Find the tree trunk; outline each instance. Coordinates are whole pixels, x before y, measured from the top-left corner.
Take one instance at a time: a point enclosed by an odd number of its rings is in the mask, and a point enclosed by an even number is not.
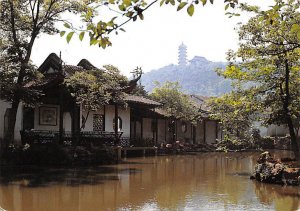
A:
[[[9,144],[14,142],[14,132],[16,120],[18,108],[20,101],[21,100],[17,97],[15,97],[12,102],[11,111],[10,109],[8,124],[8,130],[5,137],[4,148],[6,148],[10,145]]]
[[[295,159],[298,161],[300,161],[300,155],[299,146],[297,140],[297,133],[296,135],[293,125],[292,120],[289,115],[287,119],[287,124],[288,126],[291,139],[292,149],[294,153]]]
[[[290,79],[290,71],[289,66],[288,59],[285,59],[285,91],[283,99],[283,106],[284,112],[286,116],[286,119],[289,130],[290,136],[291,138],[292,148],[294,152],[295,159],[299,161],[300,159],[300,155],[299,148],[297,140],[297,135],[295,134],[294,125],[291,116],[291,112],[289,108],[290,104],[290,92],[289,85]]]

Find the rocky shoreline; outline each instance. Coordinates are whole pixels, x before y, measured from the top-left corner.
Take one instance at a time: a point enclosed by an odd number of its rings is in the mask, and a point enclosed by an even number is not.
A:
[[[283,158],[279,160],[274,159],[270,153],[266,151],[262,153],[258,159],[256,164],[254,173],[250,178],[250,179],[254,179],[260,182],[267,183],[286,185],[300,186],[300,168],[296,168],[295,165],[295,160],[290,158]]]

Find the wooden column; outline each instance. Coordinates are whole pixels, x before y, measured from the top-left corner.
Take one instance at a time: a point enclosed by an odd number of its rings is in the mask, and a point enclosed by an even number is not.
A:
[[[143,138],[143,118],[141,118],[141,141]]]
[[[206,142],[206,120],[203,120],[203,140],[205,144]]]
[[[158,121],[157,116],[155,120],[156,124],[155,122],[156,126],[156,136],[155,139],[156,137],[155,146],[157,146],[158,140]]]
[[[103,117],[103,131],[106,131],[106,127],[105,129],[106,126],[106,122],[105,124],[106,118],[106,107],[107,106],[103,105],[103,114],[104,112]]]
[[[177,132],[178,132],[177,129],[178,131],[177,124],[177,118],[175,121],[175,143],[177,140],[178,135]]]
[[[136,120],[134,118],[134,137],[133,137],[136,141]]]
[[[218,138],[218,122],[216,121],[215,120],[216,124],[216,141]]]
[[[167,129],[168,131],[167,119],[165,119],[165,143],[167,143]]]
[[[63,117],[64,112],[64,108],[63,104],[64,106],[63,99],[63,91],[64,90],[60,89],[59,100],[60,109],[59,110],[59,143],[63,143],[63,133],[64,131],[63,132],[64,115]]]

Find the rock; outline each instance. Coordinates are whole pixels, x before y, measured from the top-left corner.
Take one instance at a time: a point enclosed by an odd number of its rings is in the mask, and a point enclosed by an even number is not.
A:
[[[255,176],[251,175],[250,178],[252,180],[256,179]]]
[[[259,158],[258,157],[257,163],[258,163],[273,162],[271,163],[275,162],[274,158],[272,157],[270,152],[266,151],[262,153],[261,154]]]
[[[277,160],[274,159],[269,152],[265,152],[260,155],[260,156],[257,161],[257,163],[255,167],[255,171],[253,176],[249,177],[251,179],[255,178],[258,181],[268,183],[280,184],[285,185],[296,185],[296,186],[300,185],[300,169],[298,168],[290,168],[286,165]]]

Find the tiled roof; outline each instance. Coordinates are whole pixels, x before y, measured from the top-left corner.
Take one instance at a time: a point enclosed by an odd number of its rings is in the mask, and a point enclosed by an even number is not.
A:
[[[28,88],[31,87],[40,88],[44,86],[53,86],[63,83],[63,79],[72,76],[76,72],[82,72],[82,71],[95,69],[100,70],[93,65],[87,60],[83,59],[79,62],[77,66],[73,65],[62,65],[62,61],[60,57],[58,57],[55,53],[51,53],[41,65],[38,69],[45,76],[41,80],[33,81],[29,82],[24,86]],[[124,84],[120,84],[123,92],[129,93],[133,90],[137,83],[140,78],[140,76]],[[136,103],[152,105],[156,105],[158,103],[145,98],[144,100],[137,98],[130,99],[132,102],[136,101]],[[61,68],[61,64],[64,72],[64,78],[60,72]]]
[[[65,72],[67,77],[72,75],[76,72],[84,71],[85,70],[84,68],[80,66],[68,65],[63,65],[63,69]]]
[[[79,66],[87,70],[96,69],[98,69],[93,65],[86,59],[83,59],[76,65]]]
[[[154,111],[155,113],[160,115],[163,116],[168,117],[167,112],[164,110],[160,108],[155,108]]]
[[[207,104],[206,102],[210,97],[198,95],[190,95],[190,99],[191,99],[195,106],[204,111],[209,111],[210,109],[210,108]]]
[[[62,77],[62,75],[58,73],[53,73],[51,74],[47,74],[47,76],[40,78],[42,79],[31,81],[24,85],[24,87],[29,88],[40,88],[45,86],[49,86],[59,84],[63,82],[64,77]]]
[[[130,103],[133,103],[146,105],[157,106],[161,106],[161,103],[151,100],[141,96],[128,95],[126,98],[126,101]]]

